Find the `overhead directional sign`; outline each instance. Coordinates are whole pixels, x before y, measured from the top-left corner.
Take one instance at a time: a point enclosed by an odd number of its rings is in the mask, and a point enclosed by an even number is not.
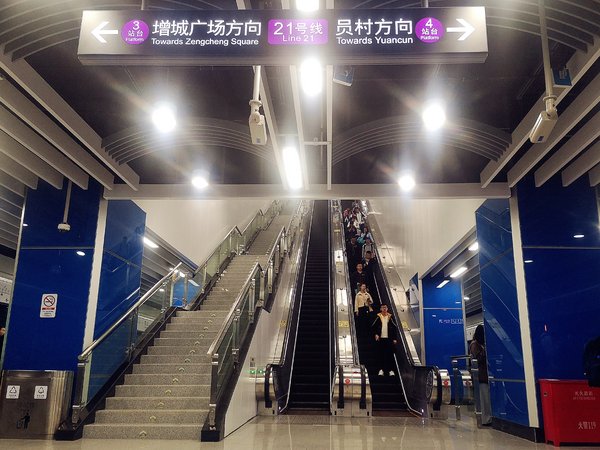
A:
[[[413,8],[386,10],[328,10],[302,14],[296,11],[269,10],[203,11],[146,10],[124,11],[84,11],[80,35],[78,54],[84,64],[212,65],[294,65],[307,55],[317,57],[323,64],[348,65],[427,63],[475,63],[485,61],[488,52],[485,11],[483,7],[453,7],[449,8]]]

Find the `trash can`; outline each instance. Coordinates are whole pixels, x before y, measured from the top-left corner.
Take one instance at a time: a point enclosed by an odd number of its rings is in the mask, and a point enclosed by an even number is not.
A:
[[[61,422],[66,420],[69,409],[73,378],[73,372],[69,371],[3,371],[2,382],[0,390],[0,437],[5,438],[40,439],[51,439]]]

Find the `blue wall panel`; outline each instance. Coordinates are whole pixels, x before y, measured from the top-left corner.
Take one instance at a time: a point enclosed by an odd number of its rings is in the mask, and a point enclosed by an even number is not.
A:
[[[145,212],[132,201],[109,201],[108,203],[102,267],[94,336],[98,337],[138,299],[141,280],[141,271],[144,245],[143,244],[143,237],[145,226]]]
[[[532,177],[527,177],[517,187],[523,245],[524,259],[533,261],[525,265],[525,272],[535,372],[536,378],[583,379],[582,359],[583,349],[588,340],[600,334],[600,278],[600,233],[596,192],[584,177],[567,188],[562,187],[560,177],[555,177],[539,188],[535,187]],[[584,239],[574,239],[573,234],[585,234]]]
[[[69,217],[71,232],[59,233],[56,226],[62,221],[66,190],[57,190],[41,180],[37,190],[28,190],[24,219],[28,226],[23,231],[23,238],[18,257],[18,262],[10,314],[3,368],[13,370],[76,370],[76,357],[81,352],[89,294],[93,252],[98,216],[98,210],[102,188],[92,180],[87,191],[73,185]],[[56,318],[40,318],[41,296],[46,293],[58,293]],[[76,250],[84,250],[85,256],[76,255]]]
[[[493,378],[512,381],[504,381],[490,382],[490,386],[493,416],[528,426],[527,401],[524,379],[523,353],[522,348],[516,284],[511,224],[508,200],[487,200],[476,212],[476,226],[479,249],[480,276],[489,374]]]
[[[426,277],[422,279],[423,293],[423,320],[425,347],[425,355],[426,363],[450,370],[451,366],[450,356],[461,355],[465,353],[465,339],[463,317],[461,284],[459,280],[453,280],[440,289],[436,287],[445,279],[441,273],[434,277]]]

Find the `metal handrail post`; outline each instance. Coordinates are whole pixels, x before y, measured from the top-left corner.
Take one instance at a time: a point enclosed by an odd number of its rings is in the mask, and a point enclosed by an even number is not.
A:
[[[453,379],[453,383],[455,399],[455,408],[456,420],[461,420],[460,402],[459,395],[459,384],[461,381],[460,372],[458,366],[458,359],[452,359]]]
[[[273,259],[272,258],[269,262],[268,270],[269,274],[268,282],[268,292],[270,295],[273,291],[273,279],[275,274],[274,263]]]
[[[482,416],[480,399],[479,384],[479,375],[478,377],[479,372],[478,361],[475,357],[472,360],[471,370],[473,386],[474,394],[475,408],[476,420],[479,427],[481,424]]]
[[[233,340],[232,354],[234,365],[238,366],[237,365],[239,361],[239,321],[241,314],[241,310],[236,308],[235,315],[233,322],[233,337],[232,342]]]
[[[184,285],[184,290],[182,302],[184,307],[187,306],[188,302],[188,296],[189,290],[188,292],[189,285],[189,281],[188,276],[186,273],[184,279],[183,277]]]
[[[218,394],[218,383],[215,381],[218,379],[219,365],[219,353],[212,354],[211,369],[211,379],[214,380],[211,384],[210,400],[209,407],[208,417],[209,421],[209,429],[214,430],[216,426],[216,406]]]
[[[79,421],[80,416],[81,412],[84,407],[83,394],[85,375],[89,361],[89,356],[83,360],[78,362],[77,367],[77,375],[76,379],[74,401],[72,407],[72,413],[71,420],[73,425],[76,425]]]
[[[250,286],[248,294],[249,296],[249,311],[248,309],[249,317],[249,323],[253,323],[255,310],[256,300],[255,293],[256,295],[256,279],[254,279],[252,284]]]

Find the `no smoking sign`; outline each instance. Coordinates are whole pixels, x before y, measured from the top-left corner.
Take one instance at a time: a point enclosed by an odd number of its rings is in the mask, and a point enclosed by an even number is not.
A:
[[[54,293],[55,294],[43,294],[41,298],[40,318],[56,318],[56,310],[57,306],[58,294]]]

